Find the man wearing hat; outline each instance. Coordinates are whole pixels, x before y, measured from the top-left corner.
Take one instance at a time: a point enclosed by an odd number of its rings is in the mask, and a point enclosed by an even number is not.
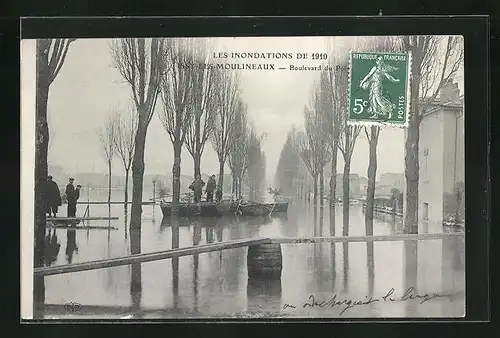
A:
[[[75,188],[73,184],[74,182],[74,178],[70,178],[68,183],[66,187],[65,193],[67,198],[67,204],[68,202],[67,209],[67,217],[75,217],[76,215],[76,209],[77,197]]]
[[[49,216],[57,217],[58,207],[62,205],[62,201],[59,189],[57,183],[53,181],[53,177],[49,175],[47,179],[46,187],[44,195],[44,202],[48,212]]]
[[[207,198],[206,196],[206,201],[209,202],[213,202],[214,193],[217,184],[215,178],[217,176],[213,175],[209,178],[209,179],[207,183],[206,190]]]

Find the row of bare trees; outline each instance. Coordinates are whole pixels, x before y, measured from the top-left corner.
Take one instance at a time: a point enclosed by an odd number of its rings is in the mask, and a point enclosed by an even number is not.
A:
[[[258,143],[260,150],[260,142],[248,120],[246,105],[242,98],[237,72],[201,67],[196,65],[205,64],[214,47],[213,42],[209,39],[184,38],[180,39],[154,39],[117,39],[111,44],[111,48],[114,64],[131,87],[138,118],[132,164],[133,186],[131,228],[140,227],[142,192],[142,182],[144,171],[144,158],[145,136],[159,97],[161,102],[158,116],[172,143],[174,158],[172,170],[172,202],[178,205],[180,198],[181,153],[184,145],[193,158],[195,178],[201,174],[201,159],[207,143],[210,140],[219,161],[219,174],[218,189],[223,190],[225,165],[229,164],[233,178],[233,191],[240,195],[243,178],[249,167],[252,141]]]
[[[289,147],[290,139],[284,146],[287,150],[282,156],[293,156],[293,151],[301,157],[313,181],[314,202],[317,202],[319,182],[319,203],[323,205],[323,171],[330,160],[330,208],[335,209],[335,203],[337,168],[337,153],[339,149],[344,159],[342,202],[343,206],[343,235],[348,235],[349,223],[349,180],[352,155],[360,132],[364,130],[369,146],[369,163],[367,171],[368,181],[365,220],[366,234],[373,235],[373,206],[377,168],[377,146],[381,129],[377,126],[363,127],[347,124],[348,96],[348,73],[339,69],[346,69],[348,65],[348,55],[337,54],[332,57],[334,64],[339,66],[323,72],[313,90],[311,103],[304,108],[305,130],[297,134],[294,142],[297,148]],[[412,58],[410,83],[411,107],[405,142],[406,210],[404,229],[406,233],[418,233],[418,187],[419,175],[418,156],[419,130],[421,121],[425,117],[429,107],[433,104],[443,85],[455,76],[463,63],[463,49],[461,37],[421,36],[405,36],[403,37],[372,37],[358,38],[351,49],[378,52],[411,52]],[[301,175],[297,170],[294,176]],[[279,171],[285,168],[278,166]]]

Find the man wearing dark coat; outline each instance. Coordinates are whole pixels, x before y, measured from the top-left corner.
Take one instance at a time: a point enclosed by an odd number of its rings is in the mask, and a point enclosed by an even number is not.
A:
[[[200,175],[198,175],[194,181],[193,181],[189,187],[194,193],[194,203],[198,203],[201,202],[202,189],[205,184],[206,183],[202,180]]]
[[[59,188],[56,182],[54,181],[52,176],[48,176],[44,196],[44,200],[49,216],[57,217],[58,207],[62,205],[62,201]]]
[[[214,192],[216,188],[216,184],[215,175],[212,175],[209,179],[207,183],[206,190],[207,198],[206,196],[206,201],[209,202],[213,202],[214,198]]]
[[[75,217],[76,215],[77,192],[73,184],[74,182],[74,178],[70,178],[68,183],[66,187],[65,193],[67,198],[67,217]]]

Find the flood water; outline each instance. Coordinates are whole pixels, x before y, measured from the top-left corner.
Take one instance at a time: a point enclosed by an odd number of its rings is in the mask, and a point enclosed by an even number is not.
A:
[[[247,280],[247,247],[138,264],[50,276],[45,277],[45,304],[41,316],[45,318],[110,318],[190,318],[321,317],[335,318],[372,317],[462,317],[465,313],[464,237],[441,240],[360,243],[282,244],[283,264],[281,281]],[[300,201],[290,203],[288,214],[284,217],[163,219],[160,206],[143,206],[142,229],[140,233],[127,231],[123,205],[111,205],[111,215],[121,218],[116,221],[90,221],[92,226],[113,226],[118,230],[84,230],[64,229],[50,230],[49,265],[60,265],[123,256],[140,251],[144,253],[245,238],[332,236],[331,219],[336,218],[335,234],[342,235],[342,211],[340,205],[332,216],[327,206],[315,208]],[[374,222],[374,236],[401,233],[401,220],[382,214]],[[349,236],[365,236],[364,215],[361,205],[352,205],[350,211]],[[91,216],[107,216],[108,205],[91,205]],[[440,225],[421,224],[420,233],[444,232]],[[348,301],[364,301],[370,304],[347,307]],[[78,308],[69,311],[65,304],[78,303]],[[77,215],[82,216],[86,206],[79,204]],[[410,299],[409,294],[430,298]],[[64,204],[61,216],[66,214]],[[334,296],[335,300],[324,306]]]

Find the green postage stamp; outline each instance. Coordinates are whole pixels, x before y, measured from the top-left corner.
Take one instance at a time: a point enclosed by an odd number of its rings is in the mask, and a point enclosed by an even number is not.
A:
[[[411,57],[410,53],[385,53],[363,52],[351,52],[350,56],[348,125],[385,125],[403,127],[407,126],[410,103],[409,85]]]

